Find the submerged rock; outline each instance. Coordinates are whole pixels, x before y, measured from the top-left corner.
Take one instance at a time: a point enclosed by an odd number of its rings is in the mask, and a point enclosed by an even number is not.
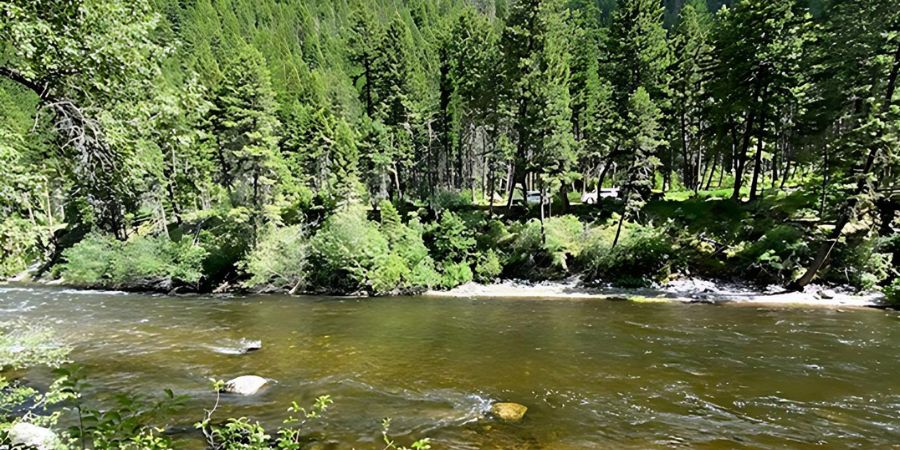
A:
[[[222,392],[247,396],[256,394],[261,388],[269,383],[268,379],[258,376],[252,375],[248,375],[235,378],[226,382]]]
[[[61,442],[57,435],[50,429],[27,423],[17,423],[10,428],[8,434],[10,442],[14,448],[32,448],[38,450],[55,450],[61,447]]]
[[[253,340],[241,339],[240,343],[242,344],[242,349],[243,353],[247,353],[259,350],[262,348],[262,344],[261,340]]]
[[[513,423],[521,421],[527,411],[528,407],[517,403],[506,402],[502,403],[494,403],[491,407],[491,414],[503,421]]]
[[[211,348],[217,353],[229,355],[242,355],[262,349],[262,344],[261,340],[250,340],[243,338],[238,341],[226,341],[220,346],[215,346]]]

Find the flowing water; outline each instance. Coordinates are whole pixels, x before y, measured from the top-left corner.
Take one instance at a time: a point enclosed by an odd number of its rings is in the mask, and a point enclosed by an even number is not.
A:
[[[889,448],[900,443],[900,316],[896,312],[799,307],[721,306],[674,304],[640,304],[599,300],[499,300],[404,298],[361,299],[265,296],[233,297],[172,297],[45,288],[0,287],[0,319],[46,320],[74,349],[71,358],[83,365],[92,385],[86,395],[102,400],[122,391],[155,394],[167,388],[190,397],[185,409],[167,418],[172,429],[188,430],[214,400],[208,379],[254,374],[278,381],[255,397],[224,397],[220,416],[249,416],[273,427],[279,424],[292,400],[308,405],[317,395],[330,394],[335,402],[324,423],[311,426],[342,448],[378,448],[381,418],[393,417],[392,433],[407,445],[414,437],[431,437],[435,448],[571,449],[580,448]],[[504,424],[482,417],[492,401],[516,401],[530,408],[521,424]],[[236,354],[243,340],[261,340],[262,350],[246,354]],[[196,436],[187,431],[178,435],[181,448],[197,448]],[[45,376],[39,370],[27,375],[35,383]]]

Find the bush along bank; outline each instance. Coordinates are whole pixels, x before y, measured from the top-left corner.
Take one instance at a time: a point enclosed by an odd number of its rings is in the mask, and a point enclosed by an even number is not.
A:
[[[433,209],[406,204],[401,212],[387,200],[370,209],[357,205],[338,207],[319,218],[255,230],[238,215],[222,213],[176,227],[163,234],[132,237],[124,241],[100,234],[91,234],[67,250],[52,272],[67,284],[87,288],[208,291],[227,290],[354,295],[392,295],[451,288],[472,281],[489,283],[506,278],[539,281],[562,279],[578,274],[587,285],[612,285],[620,287],[643,287],[684,276],[763,284],[785,284],[798,275],[814,256],[814,243],[824,231],[791,218],[797,214],[782,197],[748,207],[726,200],[655,201],[647,205],[639,221],[625,222],[614,245],[619,216],[614,207],[584,209],[543,219],[502,217],[479,208]],[[883,287],[888,298],[897,298],[894,268],[900,240],[896,235],[875,240],[860,232],[835,246],[828,269],[821,273],[820,282],[863,290]]]

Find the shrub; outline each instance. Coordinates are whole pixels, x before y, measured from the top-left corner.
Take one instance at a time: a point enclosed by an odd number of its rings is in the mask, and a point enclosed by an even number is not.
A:
[[[789,225],[779,225],[769,230],[758,240],[748,245],[742,244],[731,252],[731,263],[746,277],[753,278],[763,282],[782,282],[794,278],[797,271],[802,270],[810,254],[808,245],[801,230]]]
[[[512,231],[517,235],[511,244],[510,259],[512,263],[523,267],[548,268],[557,274],[569,272],[569,261],[581,254],[584,227],[576,216],[565,215],[545,219],[542,233],[540,220],[534,219],[530,220]]]
[[[564,215],[550,218],[545,221],[544,229],[545,237],[543,246],[543,250],[551,257],[551,264],[556,268],[566,271],[568,270],[567,259],[576,257],[580,254],[582,247],[582,239],[584,231],[584,227],[576,216],[568,215]]]
[[[207,254],[206,250],[185,239],[175,242],[164,236],[152,237],[138,236],[122,243],[107,235],[93,234],[62,253],[66,262],[62,266],[61,273],[64,279],[73,284],[94,287],[129,287],[166,282],[193,284],[197,283],[203,275],[202,263]]]
[[[441,189],[430,198],[430,206],[436,211],[440,212],[445,210],[458,208],[464,206],[468,206],[472,204],[472,195],[471,191],[466,190],[459,192]]]
[[[590,230],[585,247],[580,259],[581,264],[585,267],[587,276],[594,281],[605,280],[624,287],[636,287],[645,286],[653,281],[660,281],[668,277],[675,254],[674,249],[662,230],[653,227],[629,224],[628,228],[624,230],[616,247],[611,247],[615,234],[615,225],[600,227]]]
[[[900,278],[896,278],[891,285],[887,286],[884,290],[886,303],[890,306],[900,308]]]
[[[91,286],[99,286],[112,281],[109,277],[114,256],[122,243],[110,236],[98,234],[90,234],[81,241],[63,252],[62,256],[66,262],[62,265],[61,274],[67,281],[78,285]]]
[[[246,285],[253,287],[265,286],[277,289],[287,289],[294,293],[307,282],[308,260],[310,250],[309,241],[301,225],[274,228],[265,234],[254,250],[248,255],[245,265],[247,271],[251,276]]]
[[[198,235],[198,240],[209,256],[204,259],[202,270],[208,282],[217,283],[234,276],[235,272],[241,261],[245,259],[253,244],[253,230],[251,222],[251,212],[246,208],[233,208],[207,212],[196,218],[198,222],[197,228],[201,230]]]
[[[432,229],[434,257],[439,261],[453,261],[458,262],[466,259],[474,248],[476,243],[472,232],[466,225],[462,219],[451,211],[445,211],[438,222]]]
[[[404,282],[410,278],[410,270],[405,260],[397,254],[392,253],[383,258],[377,259],[375,266],[369,274],[369,284],[374,294],[387,294],[405,287]]]
[[[339,211],[328,218],[311,240],[311,265],[315,281],[318,286],[341,292],[351,292],[367,288],[370,271],[375,270],[377,259],[386,257],[389,253],[388,243],[376,224],[367,220],[364,210],[360,207],[349,207]]]
[[[441,287],[448,289],[473,281],[473,274],[468,262],[449,262],[444,264],[441,280]]]
[[[29,221],[16,215],[11,215],[4,220],[0,221],[0,277],[7,277],[22,271],[35,259],[39,256],[36,246],[38,239],[38,229]]]
[[[475,279],[480,282],[491,282],[501,275],[503,268],[502,264],[498,255],[493,249],[489,249],[486,253],[480,255],[475,268]]]
[[[873,289],[880,282],[888,278],[891,265],[892,254],[880,252],[881,248],[873,242],[867,239],[860,242],[849,243],[838,247],[832,252],[830,265],[825,274],[825,279],[834,283],[847,284],[861,290]]]
[[[433,260],[429,257],[412,267],[409,276],[409,282],[410,286],[419,289],[429,289],[441,284],[441,275],[436,271]]]
[[[381,230],[387,240],[392,253],[396,254],[404,260],[408,267],[414,267],[423,261],[430,258],[429,252],[423,240],[422,227],[416,217],[407,225],[403,224],[398,213],[390,202],[384,201],[380,205],[381,213]]]

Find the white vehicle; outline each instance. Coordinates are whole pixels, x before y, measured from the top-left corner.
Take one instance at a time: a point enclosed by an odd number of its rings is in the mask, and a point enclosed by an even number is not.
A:
[[[618,187],[615,187],[611,188],[605,188],[601,189],[600,193],[600,197],[603,198],[618,198],[619,196],[619,189]]]
[[[597,192],[592,192],[584,193],[581,198],[582,204],[596,204],[599,197],[600,198],[617,198],[619,195],[619,188],[602,188],[599,193]]]

